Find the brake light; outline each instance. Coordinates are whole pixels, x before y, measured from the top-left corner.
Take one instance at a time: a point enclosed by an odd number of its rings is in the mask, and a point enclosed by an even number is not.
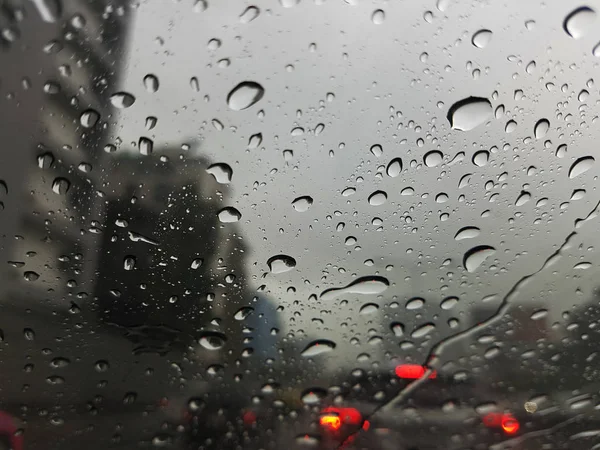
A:
[[[423,377],[427,369],[423,366],[415,364],[403,364],[396,366],[395,371],[396,375],[400,378],[405,379],[418,379]],[[428,378],[430,379],[434,379],[438,376],[435,370],[431,372]]]
[[[520,426],[518,421],[512,416],[508,414],[504,414],[502,418],[501,425],[501,427],[506,434],[514,434],[518,431]]]
[[[320,417],[319,422],[322,427],[328,429],[332,431],[337,431],[341,426],[341,421],[340,417],[337,416],[332,414],[327,414]]]

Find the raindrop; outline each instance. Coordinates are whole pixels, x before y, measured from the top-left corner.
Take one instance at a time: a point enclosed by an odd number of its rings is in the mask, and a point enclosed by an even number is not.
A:
[[[239,84],[231,90],[227,97],[227,103],[230,109],[237,111],[243,110],[248,108],[261,100],[264,95],[264,89],[259,83],[248,81],[246,81]]]
[[[145,127],[147,130],[151,130],[156,126],[157,122],[157,118],[153,116],[148,116],[145,121]]]
[[[479,266],[490,256],[496,252],[495,248],[486,245],[482,245],[473,248],[468,251],[464,256],[463,260],[463,264],[467,271],[472,273],[476,271]]]
[[[153,93],[157,91],[159,87],[159,81],[157,77],[152,74],[148,74],[144,77],[143,81],[146,91],[150,93]]]
[[[25,273],[24,271],[24,276],[25,280],[30,281],[36,281],[40,276],[39,274],[33,271],[26,271]]]
[[[385,291],[389,287],[389,282],[386,278],[378,276],[368,276],[359,278],[346,286],[341,288],[334,288],[328,289],[322,292],[320,297],[325,301],[332,300],[343,294],[357,294],[366,295],[379,294]]]
[[[485,48],[489,44],[491,40],[493,35],[492,31],[487,29],[483,29],[476,32],[472,37],[471,41],[474,46],[478,48]]]
[[[52,153],[48,152],[42,154],[37,157],[38,167],[41,169],[48,169],[53,166],[54,161],[54,157]]]
[[[202,335],[198,341],[200,345],[204,348],[208,350],[217,350],[221,348],[225,345],[226,340],[225,336],[221,333],[215,332],[209,332]]]
[[[534,134],[536,139],[540,139],[544,137],[547,133],[549,129],[550,124],[548,120],[546,119],[540,119],[535,125],[534,130]]]
[[[469,131],[486,122],[492,115],[492,106],[488,99],[478,97],[469,97],[459,101],[452,105],[447,114],[447,118],[452,128],[461,131]]]
[[[539,320],[547,316],[548,314],[548,310],[546,309],[540,309],[532,313],[531,317],[530,315],[531,320]]]
[[[443,156],[442,152],[435,150],[434,150],[425,154],[424,158],[423,159],[424,162],[427,167],[435,167],[439,165],[443,162]]]
[[[285,8],[291,8],[295,6],[299,3],[300,0],[279,0],[281,5]]]
[[[460,240],[469,239],[477,237],[480,233],[480,229],[476,227],[470,226],[469,226],[461,228],[455,235],[455,240]]]
[[[308,196],[302,196],[297,198],[292,201],[292,205],[295,210],[299,212],[305,212],[309,209],[313,202],[313,201],[312,197]]]
[[[379,206],[385,204],[387,200],[387,194],[383,191],[375,191],[368,197],[368,201],[370,205],[375,206]]]
[[[114,94],[110,97],[110,101],[113,106],[120,109],[125,109],[130,107],[134,104],[135,100],[134,96],[128,93],[124,92],[119,92]]]
[[[349,188],[344,189],[341,194],[342,196],[347,197],[352,195],[356,193],[356,189],[351,187],[347,187]]]
[[[66,194],[70,187],[70,181],[65,178],[59,177],[54,179],[52,186],[52,191],[57,194],[62,195]]]
[[[88,128],[92,128],[98,121],[100,117],[100,115],[97,111],[92,109],[89,109],[85,111],[80,115],[80,123],[83,127]]]
[[[307,345],[307,347],[301,352],[301,356],[306,357],[311,357],[325,353],[331,352],[336,348],[336,344],[332,341],[323,339],[314,341]]]
[[[198,269],[202,264],[203,263],[203,259],[201,258],[196,258],[192,261],[191,266],[191,268],[194,270]]]
[[[153,141],[150,139],[146,137],[140,137],[138,144],[139,152],[139,153],[146,156],[151,154],[153,150]]]
[[[327,390],[320,388],[312,388],[302,393],[301,399],[304,404],[309,405],[314,405],[320,403],[321,400],[327,396]]]
[[[525,204],[531,199],[531,195],[530,193],[526,191],[522,191],[517,199],[515,203],[515,206],[519,207]]]
[[[268,259],[267,264],[272,274],[278,274],[290,271],[291,270],[296,267],[296,260],[290,256],[286,255],[277,255]]]
[[[236,222],[240,220],[242,215],[236,208],[232,207],[225,207],[219,211],[218,216],[220,222],[225,223],[231,223]]]
[[[568,177],[572,179],[584,173],[590,169],[596,160],[590,156],[585,156],[587,157],[582,157],[576,160],[571,166],[568,173]]]
[[[373,23],[377,25],[381,24],[384,22],[385,18],[385,14],[383,10],[379,9],[377,9],[372,13],[372,17],[371,18]]]
[[[469,185],[472,174],[464,174],[459,181],[458,188],[461,189]]]
[[[440,307],[445,310],[448,310],[453,308],[458,302],[458,297],[447,297],[440,303]]]
[[[383,153],[383,151],[382,146],[378,144],[375,144],[370,147],[370,149],[371,153],[375,156],[379,158]]]
[[[402,170],[403,166],[401,158],[393,158],[388,164],[386,170],[387,175],[393,178],[399,176]]]
[[[583,6],[574,10],[569,14],[566,17],[563,24],[563,27],[566,33],[575,39],[578,39],[584,36],[591,28],[596,18],[596,14],[594,10],[587,6]]]
[[[32,2],[35,6],[40,16],[43,21],[48,23],[52,23],[56,22],[62,13],[62,6],[60,0],[32,0]]]
[[[424,306],[425,302],[422,298],[411,298],[413,299],[409,299],[405,306],[406,310],[413,310],[420,309]]]
[[[581,263],[577,263],[573,268],[573,269],[578,270],[585,270],[590,268],[591,266],[592,268],[592,264],[588,262],[579,262]]]
[[[395,336],[396,337],[402,337],[404,333],[404,326],[402,323],[396,322],[391,324],[391,329]]]
[[[475,153],[472,159],[473,164],[479,167],[482,167],[488,164],[489,158],[489,151],[485,150],[483,150]]]
[[[379,308],[378,304],[372,303],[367,303],[360,308],[359,314],[363,315],[367,315],[375,313]]]
[[[234,318],[236,320],[240,321],[245,319],[255,310],[251,307],[242,307],[235,313]]]
[[[62,368],[66,367],[70,364],[70,360],[66,358],[58,357],[56,358],[55,358],[51,361],[50,366],[54,368]]]
[[[231,167],[225,163],[216,163],[209,166],[206,170],[206,172],[212,175],[218,183],[222,184],[226,184],[231,182],[233,172]]]
[[[414,330],[411,335],[411,338],[415,338],[415,339],[424,337],[436,328],[434,324],[432,323],[428,323]]]
[[[578,95],[578,101],[580,102],[584,102],[588,99],[589,95],[589,92],[583,88]]]
[[[506,133],[510,133],[514,132],[517,127],[517,125],[516,121],[512,120],[511,120],[509,121],[508,121],[505,127],[505,131]]]
[[[240,23],[246,24],[254,20],[259,16],[260,12],[259,8],[255,6],[248,6],[240,16],[239,19]]]
[[[262,133],[258,133],[253,135],[249,138],[248,147],[248,149],[252,150],[257,148],[261,145],[262,141]]]
[[[197,78],[198,77],[193,77],[191,78],[190,79],[190,86],[195,92],[199,92],[200,90],[199,82]]]
[[[123,266],[125,270],[130,271],[134,269],[136,260],[134,256],[126,256],[124,259]]]
[[[600,42],[593,47],[593,48],[592,52],[595,57],[600,57]]]
[[[566,156],[567,150],[567,146],[566,144],[562,144],[560,145],[559,145],[555,153],[558,158],[563,158]]]

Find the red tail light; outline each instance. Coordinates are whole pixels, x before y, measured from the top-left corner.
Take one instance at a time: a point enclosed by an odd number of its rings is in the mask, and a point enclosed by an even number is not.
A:
[[[424,376],[427,369],[423,366],[414,364],[403,364],[396,366],[395,371],[396,375],[400,378],[405,379],[418,379]],[[432,371],[428,378],[431,379],[436,379],[437,375],[436,371]]]
[[[489,413],[484,416],[482,420],[485,426],[492,428],[501,428],[505,433],[510,435],[514,434],[519,430],[520,426],[519,422],[515,417],[510,414],[493,413]]]
[[[326,414],[321,416],[319,420],[320,425],[324,428],[328,429],[332,431],[337,431],[341,426],[341,420],[339,416],[332,414]]]

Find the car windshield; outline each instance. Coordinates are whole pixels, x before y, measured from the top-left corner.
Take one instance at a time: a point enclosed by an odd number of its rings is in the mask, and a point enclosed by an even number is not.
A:
[[[3,260],[0,290],[0,450],[140,449],[497,450],[600,450],[600,280],[600,251],[599,128],[600,3],[595,1],[381,0],[7,0],[0,2],[0,113],[0,244]]]

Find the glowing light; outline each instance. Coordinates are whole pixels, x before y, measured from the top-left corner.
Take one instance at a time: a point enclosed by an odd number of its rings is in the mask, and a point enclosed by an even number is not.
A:
[[[322,427],[335,431],[337,431],[341,426],[341,420],[339,416],[331,414],[325,414],[320,417],[319,422]]]
[[[426,369],[425,367],[420,365],[414,364],[403,364],[396,366],[395,371],[396,375],[400,378],[407,379],[418,379],[424,376]],[[436,379],[437,375],[436,371],[432,371],[428,378],[431,379]]]
[[[509,414],[504,414],[502,417],[501,426],[504,432],[508,434],[514,434],[518,431],[520,427],[519,423],[514,417]]]

